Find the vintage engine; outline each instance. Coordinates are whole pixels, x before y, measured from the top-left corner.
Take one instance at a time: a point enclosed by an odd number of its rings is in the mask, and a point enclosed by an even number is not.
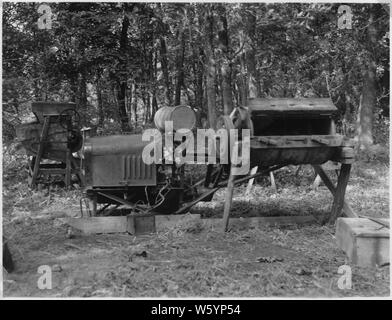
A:
[[[330,99],[291,98],[277,99],[251,99],[246,107],[237,108],[228,116],[223,116],[218,119],[216,129],[250,129],[250,167],[257,171],[240,176],[233,174],[233,163],[224,163],[208,164],[205,177],[191,186],[185,185],[184,167],[166,163],[146,165],[142,158],[143,149],[149,142],[142,142],[142,135],[118,135],[102,137],[93,137],[85,140],[83,147],[83,169],[87,187],[86,194],[92,205],[90,213],[96,215],[113,206],[106,214],[120,206],[133,212],[183,213],[199,201],[210,201],[214,193],[220,188],[227,187],[224,213],[226,228],[230,209],[234,185],[289,165],[311,164],[324,180],[328,179],[320,166],[327,161],[341,162],[341,168],[336,189],[327,181],[331,191],[335,195],[331,218],[336,218],[343,208],[344,194],[354,156],[353,144],[343,136],[336,133],[333,115],[337,110]],[[173,132],[183,127],[192,130],[195,124],[195,114],[191,108],[184,106],[161,108],[156,114],[154,119],[157,128],[163,132],[167,120],[173,120]],[[191,198],[186,194],[189,189],[193,191]],[[223,141],[216,137],[217,146]],[[236,142],[230,140],[225,142],[231,145]],[[240,133],[239,145],[243,144]],[[204,156],[208,155],[207,149]],[[101,204],[99,209],[96,204]]]
[[[127,135],[98,136],[85,139],[82,151],[82,169],[84,173],[86,186],[86,194],[91,203],[89,207],[91,214],[96,215],[113,204],[115,208],[121,205],[127,209],[140,210],[148,208],[161,213],[171,213],[178,209],[183,190],[183,181],[181,177],[181,169],[174,164],[149,164],[145,164],[142,158],[143,149],[150,142],[143,142],[141,134]],[[173,129],[186,128],[192,130],[195,124],[195,113],[191,108],[183,106],[161,108],[155,115],[155,124],[159,130],[163,131],[165,121],[173,120]],[[105,204],[101,209],[97,208],[97,204]]]

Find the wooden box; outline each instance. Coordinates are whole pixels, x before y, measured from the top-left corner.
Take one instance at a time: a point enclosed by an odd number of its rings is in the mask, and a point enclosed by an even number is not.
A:
[[[349,262],[360,266],[369,267],[382,266],[389,262],[389,228],[371,220],[364,218],[338,218],[336,228],[336,237],[338,246],[345,252],[349,260]],[[382,221],[389,223],[389,219],[379,219]]]

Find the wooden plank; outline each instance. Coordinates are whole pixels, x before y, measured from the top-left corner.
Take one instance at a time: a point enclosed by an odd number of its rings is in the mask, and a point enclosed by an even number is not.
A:
[[[66,155],[66,161],[65,178],[65,184],[67,189],[69,189],[71,184],[71,159],[72,155],[70,150],[68,149],[67,148]]]
[[[230,226],[238,228],[261,227],[269,225],[280,225],[301,224],[305,224],[317,222],[313,216],[279,216],[275,217],[252,217],[230,218]],[[220,227],[221,223],[220,219],[214,218],[210,218],[206,219],[201,219],[203,225],[207,226]]]
[[[256,99],[250,99],[247,105],[251,112],[276,113],[280,112],[291,113],[303,113],[304,111],[309,112],[319,113],[330,114],[337,111],[337,109],[330,98],[258,98]]]
[[[44,150],[46,138],[48,133],[50,122],[50,117],[45,117],[43,127],[41,132],[39,144],[35,161],[32,178],[31,185],[33,188],[36,184],[36,182],[38,175],[39,169],[42,155]]]
[[[248,183],[245,193],[245,195],[249,195],[252,189],[253,184],[255,179],[253,178],[249,180]],[[250,172],[250,175],[253,175],[257,173],[258,167],[259,166],[256,166],[252,168]]]
[[[114,217],[101,217],[79,218],[68,218],[68,224],[73,227],[87,234],[105,233],[109,233],[126,232],[127,230],[127,216],[118,216]]]
[[[272,189],[276,192],[274,193],[277,193],[277,187],[275,181],[274,175],[272,171],[269,172],[271,184]]]
[[[333,195],[335,195],[336,189],[333,183],[328,176],[322,167],[318,165],[313,165],[314,168],[316,172],[321,178],[324,183]],[[351,207],[346,201],[344,201],[343,206],[343,211],[347,217],[356,218],[358,218],[358,216]]]
[[[336,233],[337,244],[346,254],[350,263],[366,267],[373,267],[383,265],[389,262],[390,257],[389,254],[389,229],[387,228],[380,227],[380,224],[365,218],[337,218]],[[389,223],[389,219],[380,219],[386,223]]]
[[[234,187],[234,180],[235,178],[233,174],[232,175],[233,168],[231,168],[229,177],[228,182],[225,200],[224,206],[223,221],[223,230],[225,233],[228,229],[229,222],[229,218],[232,202]]]
[[[351,166],[351,164],[341,164],[340,175],[339,173],[338,181],[335,193],[330,217],[329,222],[333,224],[340,215],[344,205],[344,200],[346,189],[348,182],[350,174]]]
[[[156,215],[155,217],[155,221],[156,231],[159,232],[164,231],[170,228],[179,227],[183,225],[189,225],[189,224],[197,222],[201,220],[201,218],[200,214],[192,214],[186,213],[188,214],[170,215]]]
[[[315,179],[312,185],[312,189],[314,190],[318,190],[317,189],[319,186],[321,182],[321,178],[319,174],[317,174]]]
[[[87,234],[106,233],[115,233],[128,232],[135,235],[165,231],[169,228],[187,226],[194,222],[201,221],[201,218],[199,214],[182,214],[180,215],[170,215],[142,216],[138,217],[129,215],[129,216],[92,217],[86,218],[68,218],[67,223],[71,226]]]
[[[128,215],[127,218],[127,232],[128,232],[133,235],[147,234],[156,232],[155,216],[151,214],[142,214],[138,215]]]

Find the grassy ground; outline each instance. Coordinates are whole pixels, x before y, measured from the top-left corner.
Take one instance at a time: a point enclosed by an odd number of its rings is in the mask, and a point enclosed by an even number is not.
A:
[[[273,227],[238,229],[234,228],[228,233],[198,224],[175,227],[156,234],[135,237],[124,234],[114,234],[67,237],[67,227],[62,216],[77,213],[79,192],[30,192],[23,183],[5,177],[3,192],[3,210],[4,232],[8,237],[10,248],[16,261],[17,269],[13,274],[4,274],[4,296],[55,296],[59,297],[76,296],[121,296],[130,297],[153,296],[199,296],[224,297],[239,296],[250,297],[287,296],[328,297],[389,295],[389,267],[374,269],[352,266],[353,281],[351,290],[340,290],[337,285],[339,266],[345,264],[345,255],[335,244],[334,227],[315,224],[300,226]],[[281,170],[276,174],[278,193],[270,189],[268,179],[262,178],[249,196],[244,197],[244,185],[235,191],[233,216],[302,215],[312,214],[317,218],[329,212],[332,202],[332,197],[323,185],[316,191],[311,190],[312,174],[308,167],[303,167],[297,176],[294,167]],[[389,217],[388,166],[379,162],[360,162],[355,164],[347,192],[347,199],[358,214],[381,217]],[[214,196],[213,202],[198,204],[192,211],[207,217],[220,217],[223,211],[224,189]],[[37,268],[41,265],[54,266],[52,290],[38,290],[37,283],[39,276]]]

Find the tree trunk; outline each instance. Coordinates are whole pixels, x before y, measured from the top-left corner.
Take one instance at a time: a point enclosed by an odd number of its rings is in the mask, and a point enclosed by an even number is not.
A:
[[[160,38],[160,51],[162,70],[166,87],[166,97],[169,105],[173,104],[172,103],[172,93],[168,67],[167,56],[167,52],[166,43],[164,38]]]
[[[155,114],[158,109],[157,92],[157,52],[155,52],[153,58],[153,80],[152,78],[153,83],[152,96],[151,108],[152,108],[150,117],[149,121],[152,122]]]
[[[134,86],[133,99],[132,106],[134,114],[134,122],[135,120],[134,126],[137,127],[138,116],[137,115],[137,104],[138,100],[137,91],[137,85],[135,82]]]
[[[255,44],[256,46],[256,16],[252,13],[249,12],[247,16],[247,31],[250,39],[251,39],[250,43],[251,49],[247,51],[246,57],[247,59],[248,83],[248,97],[251,98],[261,97],[261,88],[260,84],[259,73],[257,70]]]
[[[247,103],[247,99],[248,87],[246,73],[245,62],[245,58],[243,53],[240,57],[240,71],[237,76],[237,82],[239,97],[240,105],[244,107]]]
[[[154,90],[152,98],[152,111],[150,119],[150,122],[153,121],[154,116],[156,112],[158,109],[158,105],[156,96],[156,92]]]
[[[84,115],[87,107],[87,88],[85,72],[83,71],[82,71],[79,78],[78,92],[77,97],[77,101],[78,109],[82,111],[80,112]]]
[[[363,86],[360,101],[358,122],[358,140],[360,149],[365,149],[373,144],[373,135],[372,137],[373,129],[373,113],[374,107],[376,103],[376,65],[374,61],[372,61],[365,72]]]
[[[121,130],[124,132],[129,132],[130,128],[128,120],[128,116],[126,110],[126,82],[122,82],[122,84],[119,80],[118,84],[117,97],[118,103],[118,107],[121,126]]]
[[[206,50],[206,60],[207,62],[205,71],[206,75],[206,88],[207,98],[208,114],[208,118],[209,124],[211,128],[215,128],[216,120],[216,91],[215,87],[216,71],[216,66],[214,54],[214,48],[213,44],[214,34],[214,19],[213,14],[211,11],[207,13],[206,22],[206,33],[207,37]]]
[[[98,78],[96,85],[97,98],[98,108],[98,127],[101,128],[103,127],[104,121],[104,113],[102,97],[102,88],[100,82],[100,81]]]
[[[223,54],[222,57],[221,69],[222,81],[221,85],[222,87],[222,95],[224,115],[229,115],[234,108],[232,93],[231,84],[231,68],[230,61],[228,56],[229,52],[229,42],[227,21],[225,8],[224,5],[220,5],[220,20],[221,24],[219,32],[219,44]]]
[[[366,149],[373,144],[373,117],[374,119],[373,111],[377,101],[376,93],[376,64],[373,52],[375,46],[377,30],[375,29],[373,13],[371,11],[369,20],[369,24],[367,29],[368,41],[369,61],[367,66],[364,71],[364,77],[359,109],[358,115],[357,132],[357,137],[360,149]]]
[[[204,74],[203,69],[203,65],[200,59],[202,58],[198,58],[195,64],[195,105],[197,109],[201,111],[203,108],[203,80]],[[199,49],[200,55],[204,57],[204,51],[200,48]]]
[[[180,41],[180,45],[177,54],[177,67],[176,65],[177,70],[176,85],[175,96],[175,100],[174,104],[176,105],[180,105],[181,103],[181,89],[184,83],[184,75],[183,66],[185,51],[185,39],[184,32],[180,30],[179,35]]]
[[[121,129],[124,132],[128,132],[132,130],[129,125],[129,121],[126,109],[126,98],[127,80],[127,76],[122,76],[117,82],[118,88],[117,92],[117,96]],[[130,23],[128,17],[125,15],[123,19],[122,26],[120,42],[120,53],[121,51],[123,61],[120,63],[121,67],[121,71],[126,70],[127,60],[126,58],[127,54],[127,46],[128,38],[127,34]]]

